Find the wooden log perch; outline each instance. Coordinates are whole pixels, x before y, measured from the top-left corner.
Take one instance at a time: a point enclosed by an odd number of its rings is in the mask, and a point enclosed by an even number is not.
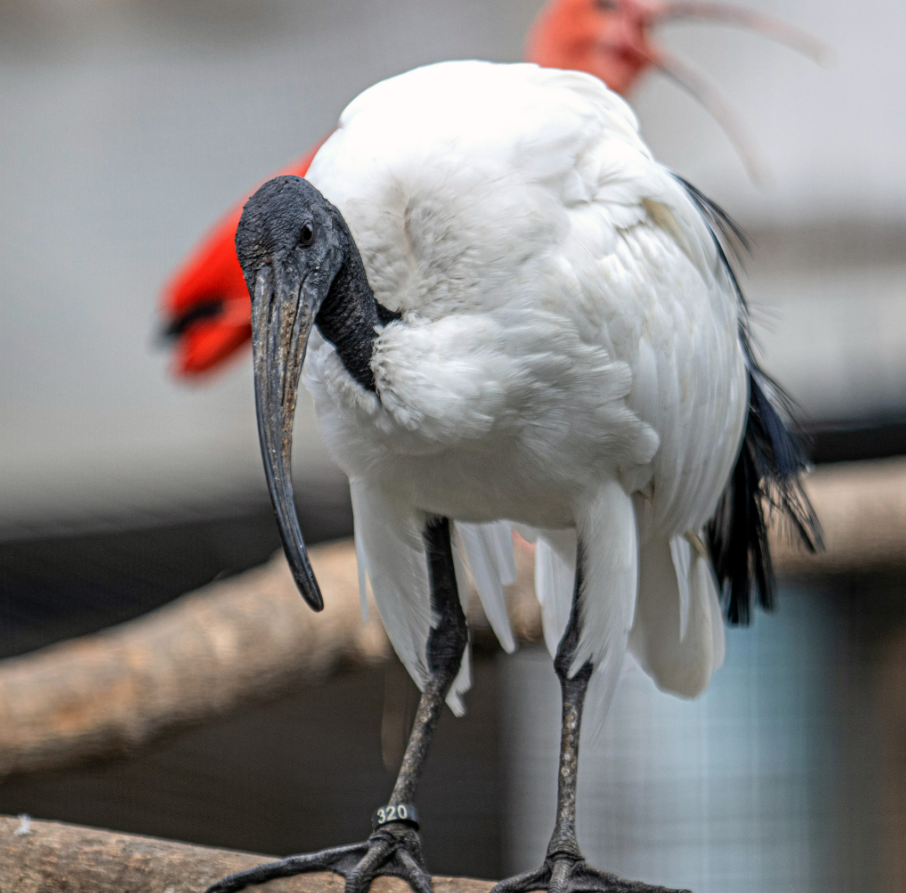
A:
[[[824,529],[826,550],[818,555],[811,555],[792,547],[788,540],[774,532],[772,548],[778,573],[786,576],[845,575],[902,572],[906,569],[906,458],[820,466],[807,482],[806,488]]]
[[[227,581],[211,584],[143,617],[97,634],[63,643],[0,663],[0,778],[62,768],[130,753],[181,729],[210,722],[250,703],[273,699],[305,683],[317,682],[336,672],[386,663],[393,655],[373,602],[369,604],[368,622],[362,623],[354,550],[349,542],[311,549],[312,564],[325,596],[325,611],[314,615],[300,599],[281,554],[266,565]],[[781,574],[811,575],[906,569],[906,460],[821,468],[810,481],[808,489],[825,528],[828,550],[818,557],[798,553],[775,536],[776,567]],[[517,548],[517,583],[507,592],[514,631],[522,643],[540,640],[540,613],[533,595],[531,553]],[[468,613],[478,646],[492,641],[487,625],[473,592]]]
[[[96,634],[64,642],[27,655],[0,662],[0,779],[125,755],[184,728],[209,722],[250,703],[261,703],[338,672],[386,663],[394,657],[374,603],[369,597],[367,622],[362,622],[354,548],[346,541],[310,549],[311,563],[325,595],[325,609],[315,615],[300,598],[281,552],[261,568],[193,592],[147,615]],[[533,599],[519,598],[520,587],[513,587],[513,630],[525,642],[540,634],[539,610]],[[480,609],[471,612],[478,643],[490,636]],[[531,556],[519,555],[521,580],[530,580]]]
[[[30,821],[28,833],[22,834],[23,826],[19,819],[0,816],[0,893],[165,893],[202,893],[211,884],[228,874],[271,861],[273,857],[195,846],[153,838],[112,832],[54,822]],[[343,893],[343,879],[333,873],[316,873],[272,881],[260,888],[268,893]],[[492,882],[456,878],[434,877],[434,893],[487,893]],[[412,893],[406,882],[395,878],[379,878],[371,887],[372,893]]]

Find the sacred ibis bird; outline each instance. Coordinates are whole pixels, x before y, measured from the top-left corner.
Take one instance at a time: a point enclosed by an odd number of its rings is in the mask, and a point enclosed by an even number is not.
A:
[[[547,67],[585,71],[599,77],[613,90],[626,95],[646,70],[661,70],[695,96],[718,119],[752,172],[757,168],[741,126],[719,94],[690,67],[652,42],[651,31],[667,21],[692,18],[718,20],[754,29],[812,56],[822,51],[815,40],[788,25],[753,12],[717,3],[685,2],[654,3],[649,0],[550,0],[538,15],[527,38],[525,59]],[[235,254],[234,240],[244,198],[220,222],[179,267],[164,290],[162,304],[166,332],[174,342],[176,374],[191,378],[223,366],[225,361],[251,340],[248,295]],[[280,173],[305,176],[320,143]]]
[[[626,103],[591,75],[536,67],[469,61],[433,65],[381,82],[351,102],[304,178],[283,175],[263,185],[245,205],[235,241],[251,299],[257,417],[267,479],[288,561],[304,599],[317,611],[324,604],[299,530],[290,475],[293,417],[300,374],[313,395],[327,447],[351,479],[357,553],[395,650],[423,692],[392,797],[374,814],[374,832],[365,842],[288,859],[229,877],[210,889],[220,893],[302,871],[331,870],[347,876],[346,893],[362,893],[380,873],[405,877],[418,893],[430,893],[430,880],[421,858],[414,796],[444,700],[458,713],[469,685],[468,632],[461,602],[467,562],[492,625],[507,651],[513,648],[502,592],[512,558],[512,528],[536,542],[536,583],[545,635],[564,696],[556,828],[540,869],[497,885],[496,893],[651,890],[586,865],[575,831],[576,772],[583,707],[602,721],[629,651],[662,689],[688,697],[700,693],[724,658],[724,609],[730,620],[745,620],[753,602],[770,603],[771,582],[764,513],[769,505],[786,516],[809,547],[816,546],[817,526],[799,480],[805,462],[785,418],[782,393],[758,367],[751,351],[746,310],[723,243],[733,226],[717,207],[654,160]]]

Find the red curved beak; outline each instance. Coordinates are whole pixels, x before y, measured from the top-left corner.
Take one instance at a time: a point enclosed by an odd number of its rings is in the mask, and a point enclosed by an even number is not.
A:
[[[525,57],[543,66],[576,69],[596,75],[617,92],[626,95],[645,71],[654,68],[665,74],[699,101],[718,122],[738,151],[753,180],[758,183],[761,178],[760,165],[750,147],[752,142],[740,121],[717,89],[687,64],[667,53],[652,40],[652,30],[663,23],[686,20],[712,21],[754,30],[817,60],[825,58],[828,52],[823,44],[804,32],[776,19],[731,5],[693,0],[554,0],[540,14],[529,36]]]
[[[735,26],[757,32],[770,39],[788,46],[792,49],[819,62],[825,61],[830,52],[823,43],[806,32],[778,19],[746,9],[727,4],[692,0],[674,0],[652,6],[648,23],[649,27],[665,22],[689,20],[707,21]]]

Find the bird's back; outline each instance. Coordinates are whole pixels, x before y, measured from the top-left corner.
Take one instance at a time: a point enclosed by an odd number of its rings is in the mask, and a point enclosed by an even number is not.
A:
[[[547,372],[539,354],[560,336],[580,343],[561,346],[559,359],[572,355],[575,366],[612,367],[590,393],[552,394],[551,400],[568,399],[589,421],[589,437],[636,486],[659,475],[658,519],[676,532],[701,525],[714,508],[739,444],[745,401],[745,375],[737,332],[739,305],[707,224],[681,184],[654,160],[638,134],[636,118],[624,101],[591,75],[528,66],[456,61],[425,67],[378,84],[352,102],[312,166],[309,178],[341,210],[356,240],[378,301],[391,309],[416,314],[421,321],[463,319],[471,337],[461,339],[461,362],[470,346],[485,357],[489,349],[481,340],[498,341],[499,353],[524,354],[505,370],[485,412],[472,392],[455,402],[487,417],[518,409],[499,392],[525,374],[538,386],[547,374],[558,387],[555,349]],[[619,391],[624,373],[631,384],[624,404],[653,435],[600,417],[605,394]],[[468,420],[456,418],[448,400],[434,430],[425,422],[421,430],[442,441],[441,430],[469,432]],[[697,440],[692,431],[711,430],[714,415],[728,420],[719,443]],[[459,381],[473,389],[475,377],[451,376],[449,390]],[[709,453],[711,474],[703,471],[703,450]],[[660,439],[660,449],[651,464],[651,443]],[[518,412],[543,412],[539,402]],[[406,399],[417,402],[414,388]]]
[[[458,307],[483,308],[514,299],[513,274],[522,261],[543,261],[561,245],[571,224],[569,211],[593,200],[603,175],[602,142],[616,142],[627,164],[650,165],[650,156],[638,135],[635,119],[627,105],[592,76],[527,65],[498,65],[481,62],[451,62],[425,67],[385,81],[364,92],[343,112],[338,129],[315,159],[308,178],[341,209],[362,252],[376,296],[389,307],[435,317]]]

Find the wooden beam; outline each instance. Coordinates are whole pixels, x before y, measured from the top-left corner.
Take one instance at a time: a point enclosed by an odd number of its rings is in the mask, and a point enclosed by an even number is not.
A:
[[[856,463],[845,463],[819,467],[807,482],[807,490],[824,529],[827,549],[820,555],[810,555],[793,548],[780,531],[773,530],[772,549],[778,574],[788,576],[819,576],[901,572],[906,570],[906,459],[897,458]]]
[[[394,657],[372,601],[362,624],[354,550],[349,542],[311,549],[311,560],[326,600],[322,614],[311,613],[299,596],[281,554],[258,569],[189,594],[152,613],[98,634],[66,642],[0,664],[0,778],[68,767],[127,754],[189,726],[207,723],[253,702],[273,699],[303,684],[316,683],[334,673],[385,663]],[[822,468],[807,486],[824,525],[829,550],[815,557],[796,552],[775,535],[776,567],[781,574],[808,576],[906,570],[906,460]],[[523,643],[540,640],[540,613],[533,595],[531,551],[517,548],[518,581],[507,593],[514,632]],[[479,648],[493,640],[473,592],[468,612]]]
[[[29,821],[29,833],[23,834],[20,819],[0,816],[0,890],[18,893],[201,893],[211,884],[228,874],[270,861],[273,857],[195,846],[153,838],[117,833],[55,822]],[[269,882],[266,887],[268,893],[343,893],[343,879],[335,874],[317,873]],[[433,881],[435,893],[487,893],[492,882],[455,878],[435,877]],[[394,878],[379,878],[371,887],[372,893],[412,893],[406,882]]]
[[[187,726],[208,722],[252,701],[275,697],[305,682],[314,682],[340,670],[389,661],[392,652],[372,603],[368,623],[362,624],[353,555],[347,543],[312,549],[312,564],[327,598],[324,612],[314,615],[298,595],[282,555],[252,572],[200,589],[140,618],[96,634],[69,641],[0,663],[0,778],[125,754]]]

